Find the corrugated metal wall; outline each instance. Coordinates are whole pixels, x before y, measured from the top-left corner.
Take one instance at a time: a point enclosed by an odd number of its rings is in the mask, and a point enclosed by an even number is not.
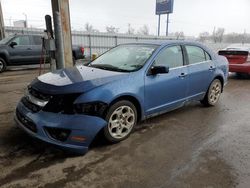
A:
[[[145,36],[134,35],[120,34],[98,33],[90,33],[86,32],[72,31],[72,41],[73,45],[80,45],[84,47],[85,49],[85,55],[86,57],[90,57],[92,53],[96,53],[99,55],[105,52],[111,48],[119,44],[134,42],[152,40],[157,40],[176,39],[172,37],[167,37]],[[6,35],[21,34],[43,34],[44,29],[28,28],[27,28],[5,27]],[[208,43],[207,45],[211,47],[213,49],[217,51],[219,49],[224,48],[228,45],[227,44],[219,43],[213,44],[215,43]]]

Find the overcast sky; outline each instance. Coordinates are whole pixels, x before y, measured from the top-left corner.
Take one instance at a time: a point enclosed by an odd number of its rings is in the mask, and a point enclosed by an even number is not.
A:
[[[243,33],[245,29],[250,34],[250,0],[174,0],[174,13],[170,15],[170,32],[182,31],[189,36],[196,36],[201,32],[207,31],[211,33],[215,27],[222,27],[226,29],[226,33],[234,32]],[[78,30],[84,30],[84,25],[87,21],[100,31],[105,31],[105,27],[111,25],[120,28],[120,32],[126,32],[128,27],[128,23],[137,30],[145,24],[149,26],[151,34],[156,34],[157,30],[158,17],[155,14],[155,0],[70,0],[71,20],[72,28]],[[26,14],[28,19],[28,25],[34,27],[44,27],[44,14],[51,14],[51,0],[2,0],[2,5],[4,16],[5,24],[10,25],[15,20],[25,19],[24,13]],[[164,35],[166,28],[166,15],[163,15],[161,25],[162,25],[161,34]]]

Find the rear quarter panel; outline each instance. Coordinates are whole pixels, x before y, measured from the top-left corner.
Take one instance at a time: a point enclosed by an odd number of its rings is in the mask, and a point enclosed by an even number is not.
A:
[[[223,56],[221,56],[217,55],[217,57],[215,61],[216,63],[216,67],[215,76],[222,76],[224,81],[224,85],[226,84],[228,80],[229,70],[229,64],[227,58],[226,58]]]

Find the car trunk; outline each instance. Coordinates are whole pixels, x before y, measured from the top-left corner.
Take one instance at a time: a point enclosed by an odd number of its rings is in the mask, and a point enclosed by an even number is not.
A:
[[[249,53],[248,51],[238,50],[221,50],[217,53],[220,55],[225,56],[228,60],[230,64],[242,64],[247,62],[250,61]]]

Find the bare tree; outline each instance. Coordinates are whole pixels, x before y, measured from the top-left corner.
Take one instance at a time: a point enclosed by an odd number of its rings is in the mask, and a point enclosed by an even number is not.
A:
[[[86,23],[84,27],[85,29],[85,31],[90,32],[94,32],[93,26],[91,24],[87,23]]]
[[[93,29],[92,32],[97,33],[101,32],[97,29]]]
[[[214,42],[222,42],[222,41],[226,43],[242,43],[242,44],[246,43],[250,43],[250,34],[249,34],[244,31],[244,33],[234,33],[224,34],[224,32],[222,32],[224,29],[219,32],[216,31],[218,30],[214,30],[213,34],[211,36],[208,32],[204,32],[200,33],[199,37],[199,41],[203,42],[207,41]]]
[[[240,33],[230,33],[226,35],[224,35],[224,41],[227,43],[242,43],[242,44],[246,43],[250,43],[250,34],[244,33],[238,34]]]
[[[144,25],[139,29],[138,34],[145,35],[149,35],[149,27],[146,25]]]
[[[135,29],[131,27],[131,24],[128,24],[128,29],[127,34],[131,35],[135,34]]]
[[[213,40],[215,43],[220,42],[220,44],[223,40],[223,38],[225,31],[225,29],[223,28],[218,28],[216,31],[214,28],[213,36]]]
[[[106,26],[106,32],[109,33],[118,33],[119,32],[119,28],[117,28],[113,26]]]
[[[203,32],[199,34],[199,40],[200,42],[204,42],[208,40],[209,40],[210,36],[209,32]]]
[[[185,36],[183,31],[179,31],[181,32],[175,32],[175,36],[177,40],[179,39],[183,39]]]

